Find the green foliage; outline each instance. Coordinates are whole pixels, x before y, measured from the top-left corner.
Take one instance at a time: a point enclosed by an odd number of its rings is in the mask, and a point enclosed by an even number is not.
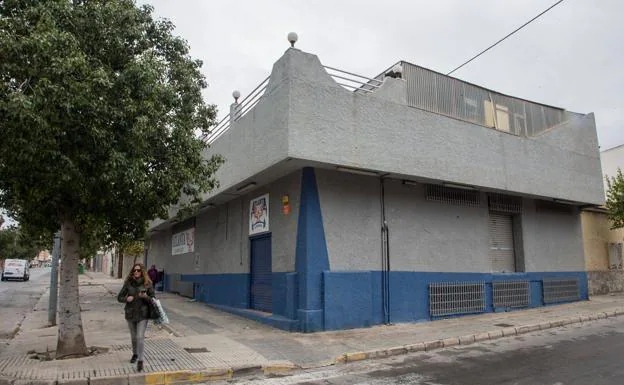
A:
[[[18,227],[11,227],[0,231],[0,259],[19,259],[32,260],[42,248],[37,247],[37,242],[34,241]]]
[[[14,218],[42,234],[57,231],[64,219],[73,219],[81,231],[82,254],[88,254],[99,246],[121,240],[140,239],[144,236],[146,221],[167,215],[169,206],[178,202],[182,192],[194,200],[217,185],[213,175],[223,160],[218,157],[206,159],[201,156],[207,145],[198,137],[198,131],[207,132],[214,123],[215,107],[204,103],[201,91],[208,85],[200,71],[202,62],[191,58],[186,40],[171,35],[174,27],[170,21],[153,19],[151,6],[138,6],[130,0],[1,0],[0,5],[0,182],[0,205]]]
[[[133,241],[129,242],[126,242],[120,245],[120,250],[123,255],[138,256],[142,256],[144,252],[144,243],[141,241]]]
[[[619,167],[616,174],[613,178],[606,177],[608,187],[606,207],[608,211],[608,216],[612,223],[612,229],[624,228],[624,176],[621,169]]]

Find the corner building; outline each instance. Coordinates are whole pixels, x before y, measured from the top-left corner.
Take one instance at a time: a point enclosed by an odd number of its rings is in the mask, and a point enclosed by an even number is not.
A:
[[[521,309],[589,298],[579,210],[605,202],[594,114],[580,114],[508,96],[402,61],[380,75],[369,79],[323,65],[317,56],[290,47],[274,65],[271,75],[247,98],[232,105],[230,114],[207,139],[212,144],[205,155],[220,154],[227,160],[216,175],[221,186],[206,196],[199,215],[180,224],[172,218],[151,223],[146,263],[165,270],[165,289],[285,330],[307,332],[364,327],[378,324],[421,321],[468,314]]]

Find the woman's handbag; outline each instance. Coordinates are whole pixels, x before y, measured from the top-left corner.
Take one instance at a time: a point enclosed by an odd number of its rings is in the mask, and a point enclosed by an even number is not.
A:
[[[148,317],[151,320],[156,320],[160,318],[160,315],[158,307],[155,303],[156,300],[154,298],[150,298],[148,302],[148,308],[149,312]]]
[[[153,319],[155,324],[169,324],[169,320],[159,300],[153,297],[150,302],[150,315],[150,319]],[[153,314],[156,318],[151,318]],[[153,312],[151,309],[154,309]]]

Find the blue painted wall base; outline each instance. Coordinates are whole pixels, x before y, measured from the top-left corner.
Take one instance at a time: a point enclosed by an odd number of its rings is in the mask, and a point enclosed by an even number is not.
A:
[[[298,309],[298,273],[273,273],[273,312],[265,314],[249,310],[249,274],[182,275],[180,279],[195,283],[195,296],[198,301],[204,302],[221,310],[242,316],[286,331],[311,332],[366,327],[384,323],[384,315],[381,290],[382,271],[344,272],[325,271],[322,275],[323,309]],[[585,272],[549,272],[501,274],[467,273],[404,272],[394,271],[390,273],[390,319],[392,323],[426,321],[459,316],[430,317],[428,305],[428,285],[433,282],[456,281],[483,281],[486,286],[486,312],[500,312],[522,309],[494,308],[493,304],[492,281],[528,280],[531,288],[529,308],[544,306],[541,280],[549,278],[578,278],[581,300],[588,300],[587,276]],[[171,290],[171,276],[165,275],[164,285],[166,292]]]
[[[304,332],[316,332],[325,330],[324,327],[324,310],[317,310],[299,309],[298,312],[299,327],[299,331]]]
[[[390,321],[394,323],[403,322],[412,322],[433,320],[459,316],[432,317],[429,312],[428,284],[436,282],[455,281],[484,282],[486,293],[486,312],[520,310],[515,308],[493,308],[492,281],[529,280],[531,294],[528,308],[544,306],[542,295],[542,280],[549,278],[579,278],[580,300],[588,300],[587,276],[585,272],[548,272],[503,274],[481,273],[403,272],[394,270],[390,275]],[[382,271],[368,271],[366,272],[324,272],[325,330],[336,330],[369,326],[384,323],[384,310],[382,300]]]

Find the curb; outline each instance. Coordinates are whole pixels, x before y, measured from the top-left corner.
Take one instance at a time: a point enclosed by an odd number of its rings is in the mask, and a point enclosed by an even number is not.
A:
[[[280,376],[287,375],[300,368],[292,363],[281,362],[265,365],[255,365],[235,367],[211,368],[196,370],[188,370],[144,373],[125,375],[92,377],[76,379],[34,379],[14,378],[0,375],[0,385],[162,385],[203,383],[214,381],[226,381],[238,377],[253,375]]]
[[[335,364],[340,364],[365,360],[372,359],[382,358],[416,352],[425,352],[453,346],[462,346],[484,341],[491,340],[524,334],[537,331],[603,319],[624,315],[624,309],[618,309],[618,310],[559,319],[553,321],[536,324],[530,324],[517,327],[511,327],[473,334],[456,337],[434,340],[384,349],[356,352],[344,353],[335,359]]]

